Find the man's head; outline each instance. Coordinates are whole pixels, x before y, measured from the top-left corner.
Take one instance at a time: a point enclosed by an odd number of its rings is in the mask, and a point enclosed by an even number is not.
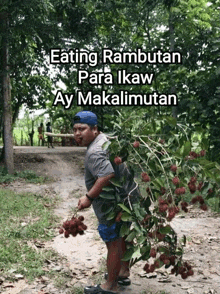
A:
[[[98,124],[97,116],[92,112],[88,111],[80,111],[74,116],[73,123],[74,138],[79,145],[80,146],[87,146],[96,138],[99,133],[97,124]]]

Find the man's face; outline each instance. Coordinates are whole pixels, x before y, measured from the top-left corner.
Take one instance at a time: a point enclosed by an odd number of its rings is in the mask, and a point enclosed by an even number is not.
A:
[[[95,139],[97,132],[97,127],[95,127],[91,130],[90,126],[86,124],[76,123],[73,128],[74,136],[75,141],[77,142],[79,146],[87,146]]]

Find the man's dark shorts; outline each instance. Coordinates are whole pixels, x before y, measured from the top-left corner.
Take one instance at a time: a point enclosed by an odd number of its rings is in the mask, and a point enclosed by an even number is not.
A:
[[[122,226],[123,222],[117,222],[110,226],[108,226],[104,224],[99,224],[98,229],[100,235],[104,242],[111,242],[117,240],[119,237],[120,239],[120,230]],[[128,224],[131,225],[131,223]]]

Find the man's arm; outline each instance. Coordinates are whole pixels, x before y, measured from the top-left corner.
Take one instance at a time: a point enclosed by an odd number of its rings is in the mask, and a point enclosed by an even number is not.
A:
[[[78,209],[80,210],[88,207],[91,205],[92,201],[88,199],[90,198],[94,199],[98,197],[102,190],[105,186],[109,185],[109,180],[115,176],[113,172],[112,174],[111,174],[107,176],[98,178],[93,186],[89,191],[87,194],[89,197],[89,198],[86,196],[81,197],[79,200],[78,205]]]
[[[89,191],[87,194],[89,197],[94,198],[98,197],[101,192],[103,187],[104,187],[110,184],[109,180],[115,176],[113,172],[112,174],[111,174],[107,176],[98,178],[93,186]]]

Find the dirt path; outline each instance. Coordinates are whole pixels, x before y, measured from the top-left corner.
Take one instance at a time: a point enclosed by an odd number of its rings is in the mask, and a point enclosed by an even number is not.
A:
[[[152,275],[144,274],[143,269],[144,263],[140,262],[133,267],[131,273],[132,285],[126,288],[122,288],[120,293],[127,294],[157,294],[186,294],[207,294],[220,293],[220,217],[210,212],[204,212],[193,210],[189,213],[175,218],[172,225],[179,235],[185,234],[187,238],[185,259],[191,262],[194,267],[195,276],[189,277],[186,281],[177,276],[169,275],[169,270],[160,269]],[[55,181],[48,184],[42,185],[27,184],[23,182],[17,181],[9,185],[8,188],[18,191],[28,191],[41,194],[46,193],[53,195],[59,195],[62,200],[58,208],[54,212],[65,220],[72,215],[72,210],[76,207],[79,197],[83,195],[85,191],[83,172],[83,163],[85,152],[85,148],[71,147],[58,147],[54,149],[49,149],[45,147],[15,147],[15,166],[18,171],[27,169],[32,170],[42,175],[47,175],[55,178]],[[68,293],[68,288],[72,285],[84,286],[96,282],[101,282],[101,278],[103,274],[106,255],[106,250],[105,245],[100,239],[96,229],[97,225],[97,221],[91,208],[83,212],[88,229],[84,236],[71,237],[67,239],[57,233],[57,236],[46,246],[53,248],[61,255],[67,258],[67,264],[56,265],[59,270],[69,270],[72,274],[71,281],[66,290],[61,291],[55,288],[49,281],[42,283],[38,281],[32,285],[28,285],[23,281],[19,281],[14,288],[4,292],[5,294]]]

